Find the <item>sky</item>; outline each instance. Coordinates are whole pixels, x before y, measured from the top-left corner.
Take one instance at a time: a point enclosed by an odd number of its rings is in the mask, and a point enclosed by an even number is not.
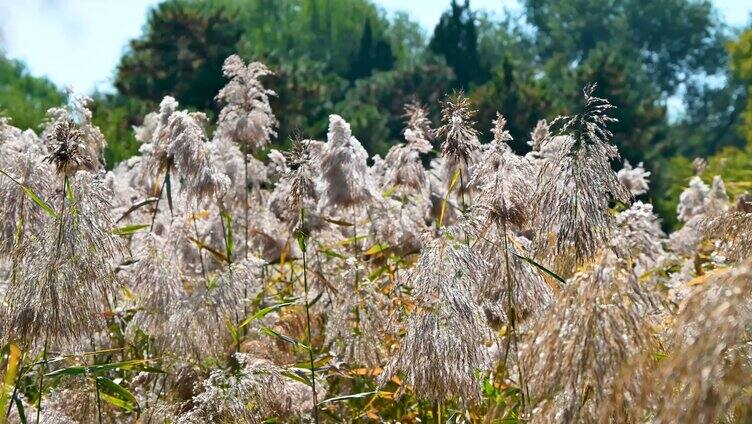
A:
[[[111,89],[114,70],[129,40],[140,35],[148,10],[159,0],[0,0],[0,47],[8,57],[21,60],[26,64],[32,75],[47,77],[60,87],[69,87],[80,93],[90,93],[96,89],[107,91]],[[400,10],[407,12],[429,32],[447,7],[449,0],[375,0],[388,13]],[[715,0],[714,3],[727,22],[732,25],[743,25],[749,21],[752,10],[752,0]],[[517,0],[471,0],[472,9],[485,9],[490,11],[519,10]]]

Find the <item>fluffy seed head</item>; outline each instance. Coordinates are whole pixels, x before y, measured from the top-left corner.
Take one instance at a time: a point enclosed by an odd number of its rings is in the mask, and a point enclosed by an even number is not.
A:
[[[454,164],[467,164],[470,157],[471,153],[479,148],[478,134],[474,127],[475,122],[472,120],[476,110],[471,109],[470,99],[462,92],[458,92],[451,96],[447,96],[447,99],[443,102],[442,117],[442,121],[443,125],[436,130],[437,135],[443,138],[442,149],[442,156]]]

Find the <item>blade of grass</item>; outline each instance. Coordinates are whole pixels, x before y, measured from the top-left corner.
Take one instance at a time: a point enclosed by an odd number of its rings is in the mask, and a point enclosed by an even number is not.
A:
[[[309,346],[299,341],[294,338],[284,335],[275,331],[267,327],[263,327],[260,329],[260,333],[270,336],[278,338],[281,340],[291,344],[294,346],[299,347],[309,352],[311,349]]]
[[[171,185],[171,180],[170,173],[169,170],[166,174],[165,179],[166,197],[167,196],[168,204],[170,211],[172,217],[173,214],[173,203]]]
[[[252,322],[260,319],[272,312],[287,306],[293,305],[297,303],[297,300],[293,300],[295,301],[286,302],[274,305],[261,309],[251,316],[246,318],[239,324],[238,328],[242,328],[248,325]]]
[[[25,408],[22,401],[21,400],[17,395],[14,400],[16,405],[19,416],[19,418],[22,424],[28,424],[27,416],[26,415]]]
[[[16,343],[11,342],[9,345],[7,360],[7,365],[2,390],[0,394],[0,424],[5,424],[7,418],[5,413],[9,398],[8,396],[12,386],[14,387],[16,375],[18,371],[21,357],[21,351]],[[16,393],[14,389],[12,393]]]
[[[443,199],[440,214],[438,225],[439,228],[442,227],[447,203],[448,203],[449,196],[453,188],[456,184],[458,180],[460,175],[461,169],[458,168],[453,175],[451,180],[450,185]]]
[[[116,222],[117,223],[121,221],[127,217],[132,213],[142,207],[149,204],[156,202],[158,199],[155,197],[150,197],[145,199],[134,204],[119,217]]]
[[[132,224],[129,225],[118,227],[112,229],[112,235],[125,236],[134,234],[150,226],[150,224]]]
[[[557,280],[563,284],[566,284],[566,280],[554,272],[543,266],[532,259],[518,254],[514,252],[510,252],[515,256],[525,261],[547,274]]]
[[[19,181],[6,172],[0,168],[0,173],[10,179],[21,188],[24,193],[36,204],[52,217],[55,218],[57,217],[57,213],[55,212],[54,208],[44,201],[29,187],[23,184]]]
[[[359,399],[373,395],[378,394],[380,391],[371,391],[369,392],[364,392],[355,394],[339,396],[323,400],[319,404],[319,405],[323,404],[328,403],[343,401],[354,399]]]
[[[189,238],[195,245],[201,249],[207,250],[209,252],[216,258],[221,262],[230,262],[225,254],[195,238],[189,236]]]
[[[88,366],[75,366],[59,369],[46,374],[46,376],[70,375],[94,374],[106,371],[115,370],[121,370],[145,372],[158,373],[165,373],[161,369],[154,367],[147,366],[146,363],[156,359],[139,359],[137,360],[133,360]]]
[[[97,376],[96,379],[96,383],[100,390],[100,394],[102,399],[114,405],[130,411],[136,410],[138,407],[138,402],[135,396],[130,391],[111,380],[105,377]]]
[[[229,212],[226,209],[221,212],[222,219],[225,224],[225,249],[227,259],[232,258],[232,254],[234,250],[233,232],[232,225],[232,218]]]

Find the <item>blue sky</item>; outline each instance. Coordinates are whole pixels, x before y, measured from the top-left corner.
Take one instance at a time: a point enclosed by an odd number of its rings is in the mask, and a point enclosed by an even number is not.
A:
[[[62,87],[70,87],[79,92],[88,93],[97,88],[106,90],[110,88],[115,67],[129,40],[139,35],[145,21],[147,9],[159,0],[0,0],[0,47],[7,56],[24,61],[33,75],[49,77],[53,82]],[[402,10],[407,12],[427,30],[432,29],[450,0],[376,0],[388,12]],[[742,25],[748,22],[752,11],[752,0],[714,0],[715,5],[729,24]],[[472,8],[499,11],[506,7],[515,10],[520,8],[515,0],[471,0]]]

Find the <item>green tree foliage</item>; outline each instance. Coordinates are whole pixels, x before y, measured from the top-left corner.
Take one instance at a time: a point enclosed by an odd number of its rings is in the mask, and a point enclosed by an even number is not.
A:
[[[566,61],[573,63],[583,62],[599,44],[622,47],[621,53],[643,65],[651,81],[664,92],[673,93],[680,82],[696,72],[716,73],[719,62],[723,63],[722,27],[716,19],[710,0],[526,0],[524,4],[528,20],[535,27],[540,54],[543,59],[563,55]]]
[[[746,145],[727,146],[722,148],[708,159],[708,164],[702,175],[704,180],[709,181],[716,175],[720,175],[724,180],[727,189],[732,198],[740,194],[752,191],[752,99],[752,58],[752,28],[743,33],[736,41],[729,43],[728,48],[731,60],[732,80],[729,86],[734,87],[739,87],[743,95],[738,96],[746,101],[746,107],[737,109],[742,117],[740,125],[735,128],[746,139]],[[734,129],[729,127],[729,132]]]
[[[244,31],[238,48],[241,55],[252,57],[276,57],[281,62],[295,60],[301,57],[326,64],[328,68],[339,76],[346,77],[350,71],[352,57],[356,55],[361,43],[353,42],[362,38],[367,23],[371,28],[373,43],[384,39],[389,23],[372,3],[366,0],[225,0],[237,11],[238,21]]]
[[[153,110],[154,104],[150,102],[115,94],[95,94],[91,106],[93,116],[92,120],[100,129],[108,142],[105,152],[106,165],[110,168],[138,153],[139,143],[135,138],[133,127],[141,124],[144,116]]]
[[[319,62],[308,60],[300,60],[291,62],[283,62],[274,69],[275,75],[267,79],[270,88],[276,92],[277,96],[271,98],[271,106],[279,121],[278,135],[277,139],[279,144],[285,144],[293,137],[314,138],[322,139],[326,135],[328,123],[328,115],[335,112],[335,104],[343,98],[348,84],[346,80],[326,70],[326,66]]]
[[[623,52],[611,49],[601,44],[599,47],[592,51],[585,62],[577,69],[573,93],[577,93],[576,87],[580,87],[589,82],[598,83],[596,95],[607,98],[617,108],[612,115],[619,120],[609,126],[614,135],[614,142],[619,148],[622,157],[633,163],[648,161],[652,163],[663,156],[661,150],[667,134],[666,109],[661,103],[659,95],[646,80],[647,79],[639,64],[629,60]],[[576,96],[568,102],[573,103],[577,101]]]
[[[392,68],[394,64],[394,57],[389,43],[384,37],[380,37],[374,40],[373,32],[370,20],[367,20],[364,26],[363,33],[360,42],[359,49],[355,55],[351,59],[348,78],[352,81],[369,76],[376,70],[388,70]]]
[[[688,187],[688,183],[694,174],[692,160],[680,155],[668,158],[665,162],[664,166],[671,171],[665,173],[661,181],[660,190],[656,189],[652,190],[657,194],[651,196],[650,200],[653,204],[656,211],[663,220],[664,227],[671,229],[676,229],[680,224],[677,218],[677,206],[680,195],[684,189]]]
[[[404,15],[397,15],[394,27],[397,33],[387,37],[389,23],[375,6],[366,0],[210,0],[203,2],[188,0],[168,0],[151,11],[143,36],[132,42],[119,66],[115,84],[120,95],[156,104],[164,95],[173,95],[185,106],[213,113],[219,112],[214,96],[226,82],[220,70],[224,59],[237,51],[247,60],[264,60],[277,74],[267,81],[278,94],[272,104],[282,126],[277,139],[284,144],[295,132],[308,137],[320,137],[325,133],[326,115],[333,112],[333,106],[342,100],[347,87],[346,76],[352,81],[370,76],[373,72],[392,69],[396,61],[407,63],[424,44],[421,31]],[[108,103],[122,105],[117,114],[136,109],[123,107],[130,101],[109,98]],[[142,117],[126,116],[129,123]]]
[[[214,114],[219,110],[213,97],[226,82],[220,69],[225,57],[237,52],[246,60],[262,60],[276,73],[265,82],[278,93],[271,104],[280,122],[276,144],[286,144],[291,137],[325,138],[328,113],[339,113],[351,123],[354,133],[372,154],[385,153],[392,144],[401,141],[403,104],[414,98],[429,106],[432,118],[437,122],[438,95],[456,88],[466,89],[475,105],[481,141],[490,140],[490,124],[498,111],[507,117],[513,148],[523,153],[530,132],[539,119],[575,112],[580,104],[579,89],[587,82],[599,83],[597,93],[619,107],[614,112],[619,121],[611,126],[622,156],[634,164],[643,161],[652,174],[652,190],[649,194],[667,225],[674,223],[675,202],[692,173],[690,162],[696,156],[709,157],[708,173],[716,169],[733,182],[736,165],[742,166],[752,135],[752,36],[749,31],[725,48],[731,33],[720,21],[709,0],[524,0],[521,12],[492,13],[473,10],[469,1],[452,0],[427,41],[427,32],[402,12],[388,17],[373,1],[363,0],[166,0],[151,11],[142,36],[132,41],[119,66],[115,83],[118,93],[95,96],[94,119],[111,142],[106,155],[110,165],[131,155],[138,147],[131,131],[165,94],[173,95],[185,106]],[[5,60],[0,63],[0,99],[4,108],[14,113],[17,126],[37,126],[48,107],[60,104],[64,98],[49,82],[29,77],[21,65]],[[683,112],[669,120],[667,105],[679,97],[683,102]]]
[[[231,19],[225,10],[211,7],[203,3],[188,1],[168,1],[159,5],[149,13],[145,32],[141,38],[132,41],[118,68],[115,84],[120,93],[129,97],[157,102],[165,95],[171,95],[177,98],[183,105],[200,109],[211,109],[214,105],[214,96],[223,85],[221,68],[225,58],[237,51],[235,45],[240,38],[241,30],[235,21]]]
[[[530,133],[540,119],[550,119],[552,111],[562,111],[558,96],[554,95],[554,89],[550,86],[551,82],[548,78],[536,78],[534,70],[525,66],[514,56],[509,54],[504,56],[500,63],[491,73],[489,81],[475,89],[472,93],[472,100],[478,111],[477,117],[479,129],[487,138],[497,112],[502,113],[507,119],[506,126],[513,138],[511,145],[516,151],[525,151],[529,150],[528,142]]]
[[[703,173],[703,179],[708,182],[712,181],[713,176],[720,175],[724,180],[729,195],[733,198],[743,193],[752,192],[752,146],[748,146],[743,149],[735,147],[725,147],[714,155],[709,158],[708,164]]]
[[[526,66],[530,72],[537,60],[536,47],[536,40],[529,34],[529,28],[524,27],[523,23],[525,19],[524,15],[514,14],[509,12],[499,15],[482,10],[475,12],[478,36],[478,48],[482,69],[492,69],[500,65],[509,57],[514,57],[517,66]]]
[[[10,117],[14,126],[24,129],[37,129],[43,120],[47,109],[51,107],[60,105],[64,100],[64,96],[48,79],[32,77],[22,63],[0,56],[0,116]]]
[[[426,34],[423,28],[410,18],[406,12],[396,12],[391,18],[389,30],[384,33],[389,40],[397,64],[402,64],[416,61],[420,59],[427,43]]]
[[[680,155],[671,157],[668,161],[670,171],[664,185],[664,195],[655,199],[659,210],[671,224],[677,224],[670,213],[674,209],[680,193],[687,184],[692,175],[689,157],[697,155],[708,158],[707,165],[701,175],[705,183],[710,183],[715,175],[719,175],[723,178],[728,193],[733,198],[740,194],[752,191],[752,118],[752,103],[749,99],[752,94],[752,30],[746,30],[737,40],[727,44],[730,65],[725,84],[715,88],[702,87],[703,92],[689,97],[693,100],[688,102],[688,117],[673,128],[679,137],[685,136],[683,144],[675,151]]]
[[[478,47],[478,31],[475,16],[470,8],[469,0],[465,0],[464,4],[459,4],[456,0],[452,0],[449,10],[442,15],[435,29],[428,48],[436,54],[444,57],[448,65],[453,69],[456,76],[458,86],[468,89],[471,83],[483,83],[487,77],[487,73],[482,67]]]
[[[731,58],[731,68],[734,75],[740,82],[746,95],[746,106],[743,112],[743,118],[742,133],[748,142],[752,143],[752,29],[749,29],[740,36],[738,41],[730,43],[728,47]]]
[[[404,107],[406,103],[416,100],[429,107],[435,122],[438,122],[439,102],[445,93],[450,91],[454,83],[454,73],[441,60],[431,56],[425,56],[422,60],[407,64],[390,71],[376,73],[369,78],[360,80],[347,93],[345,99],[336,106],[335,110],[350,122],[354,134],[371,153],[385,154],[391,145],[404,141],[401,136],[404,126]]]
[[[209,0],[207,4],[228,9],[242,29],[242,35],[237,47],[240,54],[248,58],[277,57],[281,62],[297,60],[301,58],[326,64],[328,69],[343,77],[347,77],[350,70],[351,60],[357,53],[361,44],[353,41],[361,39],[367,21],[371,27],[372,38],[375,43],[385,38],[389,27],[389,22],[374,4],[366,0]],[[398,53],[405,52],[403,48],[393,45],[402,41],[389,39],[390,48]]]

